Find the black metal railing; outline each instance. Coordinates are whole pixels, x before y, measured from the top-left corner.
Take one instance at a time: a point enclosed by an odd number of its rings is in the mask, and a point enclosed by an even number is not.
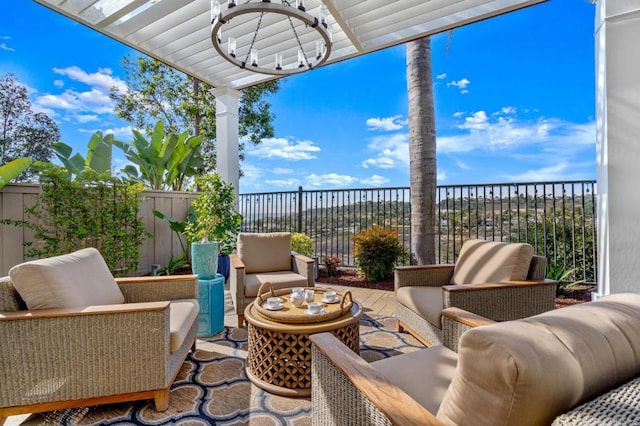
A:
[[[596,181],[565,181],[561,182],[480,184],[472,185],[450,185],[437,187],[436,226],[436,250],[438,263],[454,263],[463,241],[470,238],[476,238],[514,242],[528,242],[534,246],[537,253],[546,256],[553,266],[572,271],[571,279],[596,282]],[[298,191],[240,194],[239,209],[244,218],[242,231],[251,232],[291,231],[304,233],[313,239],[315,253],[321,260],[325,256],[338,256],[346,266],[354,266],[353,239],[355,235],[376,225],[397,231],[401,242],[408,251],[411,246],[411,233],[410,188],[404,187],[365,189],[305,190],[299,186]]]

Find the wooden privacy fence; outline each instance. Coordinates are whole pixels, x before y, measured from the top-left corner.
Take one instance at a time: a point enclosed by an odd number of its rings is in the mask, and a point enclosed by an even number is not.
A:
[[[138,274],[150,273],[152,264],[166,265],[171,255],[178,255],[182,253],[182,248],[175,233],[171,231],[167,222],[157,218],[153,215],[152,210],[156,209],[179,220],[185,220],[190,200],[195,198],[195,194],[186,192],[144,191],[139,216],[143,220],[146,230],[151,233],[152,237],[146,239],[140,249]],[[25,206],[32,206],[41,192],[40,185],[34,184],[10,184],[0,190],[0,219],[25,220],[31,219],[25,214]],[[33,241],[33,232],[28,229],[11,225],[0,225],[0,276],[5,276],[11,267],[29,259],[25,255],[24,242]]]

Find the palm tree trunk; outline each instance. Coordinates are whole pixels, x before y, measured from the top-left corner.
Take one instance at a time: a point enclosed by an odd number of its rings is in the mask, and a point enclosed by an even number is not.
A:
[[[435,264],[435,205],[437,178],[436,159],[436,138],[432,75],[430,38],[425,38],[407,43],[407,70],[409,134],[411,207],[411,260],[413,264]]]

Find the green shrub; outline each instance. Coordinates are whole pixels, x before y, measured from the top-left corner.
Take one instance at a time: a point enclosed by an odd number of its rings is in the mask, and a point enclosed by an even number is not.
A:
[[[312,257],[314,253],[313,244],[312,239],[305,234],[301,233],[293,232],[291,235],[291,240],[292,250],[298,253],[308,257]]]
[[[373,228],[359,233],[354,238],[354,256],[359,269],[367,281],[378,281],[387,279],[392,276],[394,266],[406,256],[406,253],[400,242],[396,231],[374,226]]]

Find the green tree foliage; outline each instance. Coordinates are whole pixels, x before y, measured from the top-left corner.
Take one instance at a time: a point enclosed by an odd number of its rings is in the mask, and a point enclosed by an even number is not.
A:
[[[354,255],[358,267],[365,277],[366,281],[380,281],[391,277],[393,273],[393,267],[407,255],[399,240],[397,231],[383,228],[375,225],[373,228],[361,232],[354,236]]]
[[[60,139],[60,132],[55,122],[45,114],[34,112],[28,96],[26,87],[18,82],[13,74],[9,73],[0,77],[0,165],[25,156],[35,161],[49,161],[52,155],[52,143]],[[33,181],[37,176],[37,171],[33,169],[27,169],[20,175],[19,180],[26,181]]]
[[[211,92],[212,87],[189,77],[154,59],[144,57],[132,58],[126,55],[122,61],[128,90],[123,92],[114,87],[109,95],[116,103],[115,111],[118,116],[142,130],[148,135],[152,134],[155,123],[160,120],[165,121],[168,132],[183,132],[193,128],[193,134],[203,136],[202,153],[204,158],[203,171],[208,172],[215,170],[216,161],[215,152],[216,125],[215,120],[215,98]],[[276,80],[244,89],[240,100],[239,123],[239,136],[257,144],[264,138],[273,137],[274,133],[272,122],[274,117],[271,111],[271,106],[267,99],[269,95],[277,92],[279,84]]]
[[[155,125],[149,141],[139,130],[133,130],[134,138],[130,145],[117,140],[112,143],[122,150],[128,160],[135,164],[126,166],[123,171],[130,179],[144,183],[151,189],[158,190],[170,189],[177,190],[183,190],[189,177],[193,177],[203,165],[203,160],[200,154],[200,149],[202,142],[202,138],[198,136],[191,136],[186,131],[180,134],[171,131],[165,132],[164,122],[160,121]]]
[[[292,250],[298,253],[308,257],[312,257],[314,252],[313,245],[313,240],[304,233],[293,232],[291,235],[291,240]]]
[[[139,184],[126,183],[114,178],[105,179],[89,172],[81,175],[72,181],[67,178],[66,170],[62,168],[51,168],[42,183],[42,194],[34,205],[25,209],[32,221],[14,221],[6,220],[1,223],[23,226],[34,231],[34,241],[25,244],[29,249],[26,254],[29,257],[49,257],[71,252],[86,247],[95,247],[100,251],[112,273],[116,275],[125,275],[130,272],[137,272],[139,248],[147,235],[143,222],[138,218],[139,208],[143,186]]]

